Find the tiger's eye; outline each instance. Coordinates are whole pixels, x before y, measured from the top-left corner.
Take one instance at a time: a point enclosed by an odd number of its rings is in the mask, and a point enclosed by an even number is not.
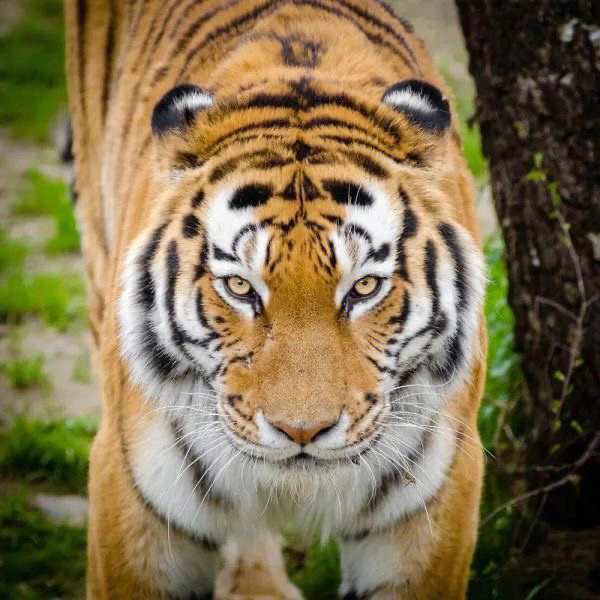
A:
[[[380,279],[374,276],[366,276],[357,281],[354,285],[352,289],[352,293],[356,296],[361,297],[365,297],[370,295],[374,293],[378,288],[380,283]]]
[[[231,293],[236,296],[246,296],[250,295],[253,289],[249,282],[241,277],[235,276],[231,276],[225,279],[226,286]]]

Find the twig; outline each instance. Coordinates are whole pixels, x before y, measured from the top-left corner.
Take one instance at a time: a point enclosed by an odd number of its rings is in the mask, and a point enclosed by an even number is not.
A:
[[[594,437],[584,452],[580,457],[573,465],[572,470],[560,479],[550,484],[530,491],[520,495],[512,499],[495,509],[483,519],[480,525],[480,529],[484,528],[496,515],[505,510],[541,494],[547,494],[556,489],[572,481],[577,470],[581,468],[593,454],[596,448],[600,443],[600,432],[596,432]]]

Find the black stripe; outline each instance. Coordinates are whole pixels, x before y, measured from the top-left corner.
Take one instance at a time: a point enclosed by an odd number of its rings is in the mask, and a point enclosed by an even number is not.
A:
[[[449,223],[445,223],[439,226],[439,231],[453,259],[455,266],[455,285],[457,292],[458,300],[457,307],[461,313],[466,308],[467,298],[466,273],[465,262],[463,252],[457,238],[456,230]]]
[[[409,292],[405,288],[403,298],[403,305],[402,310],[399,314],[394,316],[389,319],[388,324],[397,326],[393,333],[399,333],[402,329],[407,319],[410,312],[410,296]]]
[[[173,379],[172,374],[180,367],[178,362],[159,341],[157,335],[149,321],[145,322],[142,337],[142,354],[148,357],[149,366],[161,380]]]
[[[403,134],[393,119],[379,111],[379,105],[369,105],[358,98],[354,98],[343,92],[331,94],[320,91],[309,85],[304,79],[300,81],[291,83],[292,89],[290,94],[260,92],[239,103],[237,109],[244,110],[255,108],[290,109],[296,111],[307,111],[311,109],[328,106],[338,106],[349,110],[358,113],[370,122],[377,125],[381,130],[388,134],[396,141],[402,140]]]
[[[185,238],[189,238],[196,237],[200,232],[200,222],[198,218],[193,214],[189,214],[183,219],[182,233]]]
[[[234,238],[232,245],[232,250],[233,254],[237,257],[238,256],[237,251],[237,246],[239,242],[244,235],[249,232],[255,232],[257,228],[254,223],[250,223],[243,226],[238,232]]]
[[[335,251],[335,247],[330,239],[328,243],[329,247],[329,254],[331,267],[335,269],[337,264],[337,259]]]
[[[431,332],[433,336],[440,335],[443,331],[443,326],[446,322],[446,318],[444,314],[440,315],[439,307],[440,303],[437,281],[437,252],[435,244],[430,239],[426,241],[425,252],[424,267],[427,285],[430,289],[432,300],[431,314],[426,325],[412,335],[404,339],[397,354],[400,354],[412,341]],[[431,339],[423,351],[426,352],[430,345],[431,345]]]
[[[383,243],[378,250],[371,248],[363,264],[365,264],[368,260],[372,260],[376,262],[384,262],[390,254],[390,245],[387,243]]]
[[[202,246],[201,250],[199,254],[199,261],[195,268],[193,283],[197,282],[206,272],[206,266],[208,259],[208,243],[204,235],[202,242]]]
[[[258,184],[251,184],[242,187],[237,190],[229,201],[229,208],[233,210],[242,210],[246,208],[254,208],[266,204],[272,196],[272,191],[269,186]]]
[[[405,485],[414,481],[414,477],[411,471],[407,471],[403,468],[395,468],[382,476],[377,487],[367,503],[362,510],[363,512],[372,512],[377,509],[393,489],[399,485]],[[431,437],[431,429],[420,430],[419,440],[418,438],[414,448],[406,458],[407,464],[416,466],[424,456]]]
[[[376,44],[382,45],[391,50],[394,54],[400,58],[403,63],[413,71],[409,61],[397,47],[385,40],[380,35],[370,33],[351,16],[338,9],[326,5],[320,2],[313,0],[290,0],[293,4],[301,6],[307,4],[313,7],[318,8],[324,11],[349,21],[363,33],[368,39]],[[336,0],[337,3],[347,8],[360,16],[365,12],[341,0]],[[402,38],[391,30],[390,32],[397,40],[401,45],[405,45]],[[390,29],[389,26],[382,25],[381,29]],[[418,66],[415,61],[415,66],[418,72]]]
[[[409,282],[410,280],[406,264],[406,259],[405,244],[408,239],[415,236],[418,228],[418,221],[414,211],[410,208],[406,206],[403,217],[403,227],[402,232],[397,240],[396,247],[397,272],[400,277]]]
[[[233,6],[239,5],[239,0],[231,0],[228,2],[221,2],[216,8],[204,13],[191,23],[183,33],[179,33],[179,26],[186,15],[187,9],[178,20],[171,35],[171,39],[175,39],[174,35],[179,34],[177,37],[177,42],[175,46],[171,51],[165,63],[170,64],[179,56],[196,34],[207,22],[220,13],[225,11]],[[162,78],[156,76],[153,81],[153,85]],[[189,53],[185,60],[184,67],[187,65],[190,55]],[[176,78],[178,82],[181,78],[181,72],[180,76]]]
[[[137,295],[138,302],[147,310],[151,309],[155,300],[155,288],[151,273],[151,263],[155,258],[166,224],[163,224],[155,230],[150,239],[143,252],[139,257],[137,262],[141,273],[140,275],[139,284]]]
[[[227,176],[244,160],[249,161],[249,167],[255,166],[260,159],[264,159],[262,166],[278,163],[281,164],[289,164],[291,160],[280,156],[271,151],[272,150],[256,150],[243,153],[225,161],[214,168],[209,177],[209,182],[215,183]]]
[[[402,35],[385,23],[366,11],[355,6],[343,0],[336,0],[336,1],[354,12],[365,20],[382,29],[395,38],[398,43],[406,50],[414,67],[418,70],[418,63],[416,57]],[[403,60],[406,62],[406,58],[402,55]]]
[[[191,204],[191,208],[194,209],[198,208],[203,202],[205,197],[205,193],[203,190],[199,190],[195,195],[192,200]]]
[[[389,174],[387,170],[370,157],[355,151],[353,152],[344,152],[343,154],[360,167],[364,169],[366,172],[375,177],[382,178],[388,178]]]
[[[372,238],[366,230],[360,226],[356,224],[351,223],[345,227],[345,231],[348,236],[354,235],[358,235],[364,239],[370,245],[372,245]]]
[[[195,482],[194,492],[198,494],[201,501],[205,500],[215,505],[220,508],[227,509],[233,508],[233,502],[222,494],[216,491],[214,487],[214,479],[210,472],[209,468],[195,452],[191,445],[187,443],[186,439],[183,433],[184,430],[182,425],[176,419],[170,422],[172,430],[176,440],[177,446],[183,454],[188,467],[191,468]]]
[[[246,142],[255,139],[265,138],[264,129],[269,128],[279,128],[286,129],[290,127],[290,122],[286,119],[277,118],[279,119],[270,119],[260,122],[256,122],[245,125],[227,133],[216,140],[203,151],[208,156],[213,156],[219,152],[219,146],[233,138],[235,142]],[[242,134],[255,130],[260,131],[256,135],[241,137]]]
[[[184,535],[207,551],[214,551],[218,549],[219,543],[205,536],[201,536],[196,533],[181,526],[172,517],[170,520],[156,507],[151,502],[144,494],[135,479],[128,455],[129,444],[126,442],[123,427],[123,415],[125,411],[119,409],[118,426],[119,446],[126,472],[136,497],[140,502],[145,510],[149,511],[153,515],[160,520],[163,525],[168,525],[170,529]],[[118,401],[121,402],[125,395],[123,394],[118,394]]]
[[[346,205],[346,204],[359,206],[363,207],[370,206],[374,203],[374,198],[360,187],[350,182],[344,182],[337,180],[323,180],[322,184],[324,189],[330,194],[333,200],[339,204]]]
[[[200,43],[190,50],[185,57],[184,62],[180,71],[175,79],[179,81],[187,71],[189,65],[196,55],[200,53],[203,48],[216,41],[221,37],[229,33],[240,35],[244,32],[243,25],[250,26],[252,21],[255,21],[261,14],[273,8],[277,9],[282,3],[278,0],[271,0],[265,4],[256,7],[251,11],[231,20],[227,24],[214,29],[203,38]],[[214,10],[204,15],[193,24],[184,34],[179,40],[175,50],[171,54],[169,62],[179,55],[191,38],[204,23],[218,13],[233,5],[238,4],[237,0]],[[152,84],[156,83],[159,79],[155,77]]]
[[[387,147],[390,143],[377,137],[377,132],[371,129],[367,129],[355,123],[349,122],[339,118],[327,116],[319,116],[304,122],[302,128],[306,131],[317,128],[324,127],[330,127],[346,129],[353,133],[358,131],[362,133],[370,139],[374,138]],[[345,137],[322,134],[323,139],[339,139],[343,143],[350,143],[356,141],[354,137],[343,138]],[[392,144],[397,146],[401,140],[394,136]],[[401,136],[402,132],[396,129],[395,133]],[[380,151],[378,146],[373,145],[372,148]],[[377,126],[377,122],[370,122],[371,125]],[[364,144],[368,143],[364,140],[360,141]]]
[[[237,258],[231,254],[230,254],[223,250],[219,247],[213,244],[213,257],[217,260],[224,260],[230,262],[239,262]]]
[[[108,108],[108,102],[109,98],[111,81],[110,80],[113,63],[113,53],[115,41],[114,6],[114,0],[111,0],[110,5],[108,29],[106,37],[105,48],[104,73],[103,87],[101,103],[102,109],[102,115],[103,123],[106,123],[106,116]]]
[[[185,345],[185,343],[207,348],[210,342],[218,338],[218,335],[212,330],[203,338],[199,339],[189,336],[179,325],[176,318],[175,309],[176,287],[177,282],[180,272],[180,268],[177,242],[173,239],[169,244],[167,252],[166,262],[167,276],[167,288],[164,301],[167,309],[172,341],[183,355],[192,363],[196,366],[197,374],[203,381],[207,385],[211,385],[204,370],[190,354]]]

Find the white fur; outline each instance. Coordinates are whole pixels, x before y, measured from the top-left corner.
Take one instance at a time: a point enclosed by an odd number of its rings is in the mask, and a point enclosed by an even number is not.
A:
[[[214,103],[213,97],[207,93],[199,91],[193,91],[180,98],[173,101],[173,108],[181,113],[186,109],[195,111],[210,106]]]
[[[132,471],[140,489],[155,509],[183,530],[237,544],[242,539],[259,538],[291,521],[307,533],[318,530],[325,537],[363,528],[385,528],[402,517],[418,511],[441,488],[456,450],[456,424],[443,418],[448,398],[466,384],[482,305],[484,275],[481,255],[464,229],[454,226],[464,256],[470,305],[459,321],[456,308],[457,296],[452,259],[441,240],[437,244],[437,281],[440,305],[448,317],[448,330],[428,348],[435,361],[444,358],[449,337],[460,327],[464,335],[464,360],[447,381],[440,382],[423,369],[401,390],[392,390],[394,377],[385,377],[384,386],[387,404],[380,417],[379,438],[370,451],[368,438],[349,451],[346,446],[349,417],[344,413],[337,426],[302,449],[316,458],[333,460],[318,468],[294,465],[283,468],[275,462],[296,455],[301,448],[267,423],[260,412],[254,417],[261,444],[252,446],[235,436],[222,421],[218,381],[213,391],[204,388],[198,376],[172,382],[154,381],[141,351],[139,332],[144,316],[135,299],[139,278],[137,258],[149,240],[147,233],[131,246],[123,275],[124,291],[120,299],[121,343],[135,380],[162,409],[153,414],[130,449]],[[345,226],[354,223],[367,230],[375,249],[388,242],[391,248],[389,257],[381,263],[367,259],[369,247],[363,239],[341,227],[331,235],[342,276],[334,297],[338,306],[355,281],[369,274],[386,280],[377,296],[355,307],[349,317],[356,320],[373,308],[387,293],[395,266],[395,242],[401,233],[402,211],[396,199],[390,199],[378,185],[368,182],[363,185],[375,200],[371,207],[348,205]],[[266,306],[270,293],[261,275],[269,234],[259,229],[239,243],[240,263],[209,257],[209,268],[216,277],[215,287],[220,296],[245,315],[251,309],[228,294],[219,278],[237,274],[250,282]],[[393,576],[401,559],[386,556],[384,551],[365,544],[343,546],[342,557],[346,572],[355,574],[343,584],[361,591]],[[230,254],[235,235],[247,224],[257,222],[253,209],[233,211],[228,207],[235,185],[222,188],[207,204],[206,223],[208,239]],[[167,418],[183,422],[183,434],[192,454],[208,465],[214,491],[228,498],[235,508],[230,512],[217,507],[193,490],[197,483],[175,439]],[[433,308],[431,294],[423,276],[412,276],[410,314],[402,330],[397,333],[397,347],[427,324]],[[172,344],[166,309],[162,300],[168,283],[163,264],[154,263],[152,272],[157,301],[150,320],[160,340],[181,363],[183,371],[191,362]],[[188,334],[201,339],[205,331],[196,318],[191,285],[180,277],[176,287],[175,318]],[[415,482],[396,485],[372,513],[364,510],[380,478],[400,468],[414,476]],[[402,369],[420,363],[429,334],[406,345],[396,360],[388,357],[385,364],[391,369]],[[207,349],[185,345],[193,362],[211,369],[219,360],[214,344]],[[431,429],[423,457],[419,456],[422,429]],[[343,461],[349,454],[365,450],[357,463]],[[413,453],[417,464],[406,462]]]
[[[389,104],[400,110],[405,109],[418,111],[424,113],[432,113],[436,111],[435,107],[431,105],[427,98],[412,90],[407,88],[400,90],[391,92],[385,95],[384,101]]]

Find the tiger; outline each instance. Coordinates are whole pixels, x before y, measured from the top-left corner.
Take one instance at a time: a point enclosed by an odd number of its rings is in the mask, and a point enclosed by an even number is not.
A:
[[[306,539],[336,540],[339,548],[341,600],[464,599],[477,533],[484,458],[475,423],[485,377],[486,333],[482,308],[485,274],[472,180],[463,157],[453,96],[409,24],[378,0],[66,0],[67,71],[80,221],[88,291],[91,335],[103,397],[102,417],[90,457],[87,599],[242,600],[299,600],[303,597],[286,572],[281,533],[292,529]]]

